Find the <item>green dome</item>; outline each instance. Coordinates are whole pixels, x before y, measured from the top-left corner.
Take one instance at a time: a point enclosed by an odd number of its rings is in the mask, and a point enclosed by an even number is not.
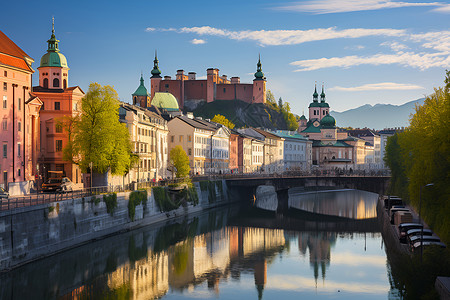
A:
[[[61,53],[58,46],[59,40],[57,40],[55,36],[54,24],[54,20],[53,18],[52,27],[52,31],[51,38],[47,41],[48,45],[47,53],[42,56],[40,63],[40,67],[59,67],[68,68],[67,60],[65,56]]]
[[[300,120],[306,120],[306,118],[303,114],[300,118]]]
[[[317,103],[319,104],[318,107],[329,107],[329,104],[325,102],[320,102],[322,103]]]
[[[320,104],[321,103],[316,102],[312,102],[311,104],[310,102],[309,108],[314,107],[321,107]]]
[[[257,64],[257,72],[253,75],[255,76],[255,80],[263,80],[265,79],[264,74],[262,71],[262,67],[260,66],[262,66],[260,60],[260,56]]]
[[[177,99],[170,93],[162,92],[156,92],[150,104],[161,109],[164,109],[168,111],[179,111],[179,107]]]
[[[68,66],[66,57],[61,53],[59,52],[48,52],[42,56],[40,63],[40,67],[58,67],[69,68]]]
[[[333,129],[336,125],[336,122],[334,118],[328,114],[325,117],[324,116],[320,122],[320,123],[322,127],[333,127]]]

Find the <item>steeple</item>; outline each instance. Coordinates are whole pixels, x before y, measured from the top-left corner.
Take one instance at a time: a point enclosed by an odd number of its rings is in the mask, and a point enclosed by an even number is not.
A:
[[[318,97],[317,88],[317,84],[315,84],[315,89],[313,95],[313,102],[318,102]]]
[[[323,104],[325,101],[325,97],[324,88],[324,84],[322,84],[322,91],[320,95],[321,101]]]
[[[254,74],[255,78],[254,80],[265,80],[264,73],[262,71],[262,65],[260,59],[260,54],[259,57],[257,65],[257,72]]]
[[[58,46],[59,40],[57,40],[55,36],[54,21],[54,17],[52,17],[52,31],[51,38],[47,41],[48,43],[48,48],[47,52],[59,52]]]
[[[135,96],[143,96],[147,97],[148,96],[148,92],[146,88],[145,89],[144,81],[142,73],[141,72],[140,83],[140,84],[136,91],[132,94],[133,98]]]
[[[155,49],[155,53],[154,66],[151,72],[152,76],[151,78],[161,78],[160,73],[161,75],[161,71],[159,69],[158,64],[157,53]]]

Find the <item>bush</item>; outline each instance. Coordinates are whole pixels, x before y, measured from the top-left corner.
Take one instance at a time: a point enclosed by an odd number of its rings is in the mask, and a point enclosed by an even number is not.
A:
[[[134,191],[130,193],[130,195],[128,205],[128,210],[129,216],[132,221],[134,221],[135,214],[135,210],[136,206],[142,203],[146,206],[147,200],[147,191],[145,190],[137,190],[139,191]]]
[[[205,191],[209,189],[208,188],[209,182],[207,181],[200,181],[199,184],[200,182],[200,187],[201,191]]]
[[[107,210],[108,213],[112,215],[114,211],[117,206],[117,194],[115,193],[111,193],[113,194],[103,195],[103,201],[105,202]]]

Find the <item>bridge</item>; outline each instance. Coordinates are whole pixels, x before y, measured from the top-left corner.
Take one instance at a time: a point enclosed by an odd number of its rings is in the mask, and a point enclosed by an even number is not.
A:
[[[270,177],[259,177],[227,178],[226,181],[228,187],[232,192],[238,189],[243,190],[253,190],[260,185],[273,185],[277,191],[282,191],[294,187],[303,187],[306,189],[314,190],[314,188],[324,188],[345,189],[356,189],[381,194],[385,194],[387,189],[390,178],[390,176],[282,176],[284,177],[274,176]]]

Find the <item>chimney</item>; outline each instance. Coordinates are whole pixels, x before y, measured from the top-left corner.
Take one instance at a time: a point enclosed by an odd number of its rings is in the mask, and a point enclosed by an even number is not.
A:
[[[190,119],[194,119],[194,117],[193,112],[187,112],[186,116]]]
[[[184,70],[180,69],[182,70],[177,70],[176,79],[177,80],[183,80],[184,78]]]
[[[231,77],[231,83],[234,84],[239,84],[240,82],[240,77]]]
[[[194,72],[189,72],[188,75],[188,80],[196,80],[196,73]]]
[[[164,76],[164,80],[171,80],[171,76]]]

